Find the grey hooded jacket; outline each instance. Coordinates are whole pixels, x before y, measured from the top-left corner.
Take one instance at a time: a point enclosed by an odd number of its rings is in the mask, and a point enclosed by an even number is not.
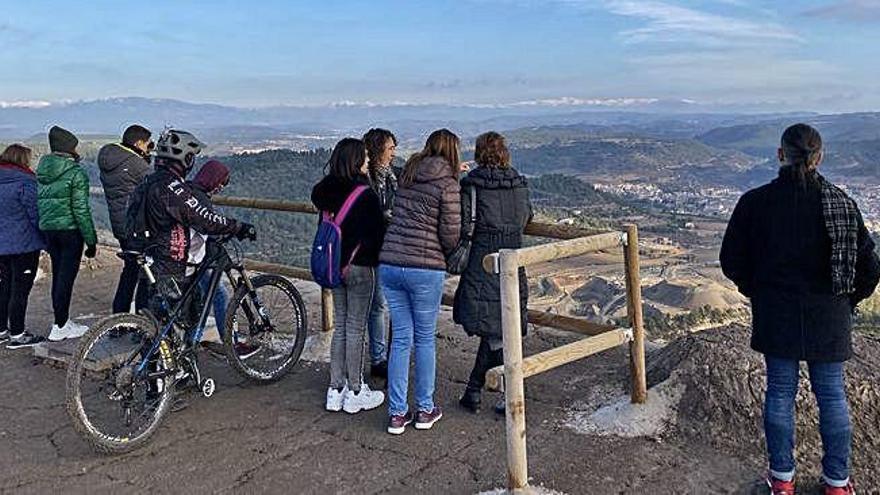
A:
[[[152,170],[148,161],[136,151],[122,144],[114,143],[103,146],[98,155],[98,164],[100,171],[100,178],[108,206],[111,225],[114,236],[120,240],[124,240],[127,235],[125,231],[126,215],[129,199],[134,190]]]

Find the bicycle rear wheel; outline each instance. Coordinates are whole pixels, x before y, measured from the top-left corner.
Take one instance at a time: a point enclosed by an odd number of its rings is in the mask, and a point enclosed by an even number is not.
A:
[[[81,339],[67,370],[66,407],[75,429],[96,451],[112,454],[132,451],[146,443],[155,432],[167,413],[172,400],[174,384],[173,372],[158,351],[149,357],[142,371],[138,369],[148,354],[158,330],[152,320],[143,316],[124,313],[106,317],[93,326]]]
[[[234,369],[247,378],[259,382],[271,382],[280,379],[298,362],[304,348],[308,327],[306,309],[301,296],[293,283],[283,277],[275,275],[260,275],[251,279],[256,295],[255,301],[244,284],[239,286],[228,306],[223,338],[228,360]],[[265,316],[269,324],[264,324],[261,314]]]

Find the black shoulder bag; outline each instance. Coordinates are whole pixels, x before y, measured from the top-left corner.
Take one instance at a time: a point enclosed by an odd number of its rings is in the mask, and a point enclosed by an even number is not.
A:
[[[446,258],[447,272],[454,275],[460,275],[465,271],[468,265],[469,261],[476,221],[476,197],[477,195],[475,186],[470,186],[470,222],[465,232],[463,232],[458,244]]]

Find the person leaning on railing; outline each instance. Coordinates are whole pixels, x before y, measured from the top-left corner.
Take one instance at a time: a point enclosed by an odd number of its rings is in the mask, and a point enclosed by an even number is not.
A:
[[[767,374],[764,423],[770,469],[766,480],[773,494],[794,494],[795,399],[798,390],[800,361],[807,361],[813,391],[818,403],[824,454],[822,462],[825,495],[844,495],[854,493],[849,477],[852,430],[844,382],[844,362],[852,356],[851,330],[854,310],[859,302],[872,294],[880,278],[880,264],[856,203],[817,172],[823,156],[821,135],[813,127],[798,123],[784,132],[778,154],[782,165],[775,181],[743,194],[732,214],[722,244],[720,259],[723,271],[751,301],[753,317],[752,348],[765,355]]]
[[[526,179],[511,166],[510,154],[503,136],[495,132],[481,134],[476,140],[475,161],[478,167],[461,180],[462,231],[466,232],[470,221],[472,196],[475,195],[476,212],[472,244],[467,268],[461,276],[455,295],[453,310],[453,320],[462,326],[467,334],[480,336],[480,343],[466,389],[459,402],[462,407],[474,413],[478,412],[481,402],[481,392],[485,384],[487,370],[503,364],[503,356],[499,275],[487,273],[482,266],[483,257],[503,249],[517,249],[522,247],[524,229],[533,216]],[[527,328],[528,282],[524,268],[519,268],[520,307],[523,333]],[[504,404],[502,400],[495,407],[496,412],[504,414]]]

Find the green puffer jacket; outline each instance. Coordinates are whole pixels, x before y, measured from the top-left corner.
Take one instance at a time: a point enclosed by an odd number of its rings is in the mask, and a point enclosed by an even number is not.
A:
[[[58,154],[49,154],[41,159],[37,168],[39,225],[41,230],[80,230],[86,245],[95,245],[97,241],[95,229],[91,213],[89,193],[89,179],[84,169],[74,159]]]

